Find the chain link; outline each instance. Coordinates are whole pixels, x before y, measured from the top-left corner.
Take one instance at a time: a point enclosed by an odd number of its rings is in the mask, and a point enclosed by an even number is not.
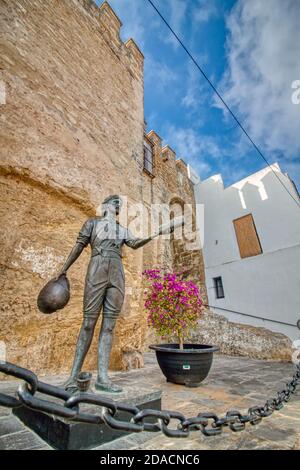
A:
[[[215,436],[222,433],[223,428],[227,427],[234,432],[239,432],[246,429],[246,424],[255,425],[259,424],[263,418],[270,416],[276,410],[280,410],[291,398],[300,383],[300,363],[296,366],[296,370],[291,381],[287,383],[286,388],[277,393],[277,397],[267,400],[263,406],[249,407],[247,415],[235,410],[229,410],[224,417],[219,417],[216,413],[206,412],[199,413],[196,417],[186,418],[182,413],[174,411],[147,409],[142,410],[136,406],[122,403],[106,398],[98,394],[84,392],[72,394],[62,388],[39,381],[37,376],[29,370],[7,362],[0,362],[0,372],[15,377],[24,381],[17,389],[16,396],[12,396],[0,393],[0,406],[15,408],[24,406],[72,421],[95,424],[105,424],[113,429],[131,432],[161,432],[168,437],[173,438],[188,437],[191,431],[199,431],[206,436]],[[80,404],[90,404],[98,406],[100,410],[98,414],[85,413],[80,411]],[[54,397],[62,400],[62,404],[37,397],[36,391],[48,397]],[[117,415],[121,412],[131,415],[129,420],[119,419]],[[174,429],[174,421],[178,423]]]

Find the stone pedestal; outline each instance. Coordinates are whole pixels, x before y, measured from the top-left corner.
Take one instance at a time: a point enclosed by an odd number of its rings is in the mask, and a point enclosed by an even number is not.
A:
[[[28,427],[39,435],[43,439],[54,448],[64,450],[89,449],[114,440],[129,433],[124,431],[114,430],[104,424],[99,425],[83,423],[78,423],[66,420],[63,418],[56,418],[52,415],[42,412],[32,410],[24,406],[14,410],[14,414]],[[150,408],[152,409],[161,410],[161,390],[149,390],[136,386],[127,385],[122,382],[123,392],[116,394],[96,392],[102,396],[120,402],[135,405],[142,409]],[[82,404],[80,409],[85,412],[99,414],[102,408],[92,405]],[[130,421],[131,415],[124,412],[119,412],[117,416],[120,419]],[[35,395],[45,399],[46,396],[38,393]],[[89,392],[95,392],[93,386]],[[54,401],[56,400],[50,397],[50,400]]]

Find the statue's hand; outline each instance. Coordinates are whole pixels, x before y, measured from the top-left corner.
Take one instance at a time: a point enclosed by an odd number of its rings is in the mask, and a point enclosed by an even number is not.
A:
[[[67,272],[66,271],[62,271],[56,276],[55,280],[58,281],[62,276],[66,276],[67,274]]]
[[[173,233],[175,229],[175,227],[174,220],[171,220],[169,228],[166,232],[165,230],[165,233]]]
[[[175,229],[176,228],[184,225],[185,222],[183,217],[177,217],[173,219],[168,223],[166,223],[160,226],[158,232],[151,237],[154,238],[160,235],[165,234],[173,233]]]

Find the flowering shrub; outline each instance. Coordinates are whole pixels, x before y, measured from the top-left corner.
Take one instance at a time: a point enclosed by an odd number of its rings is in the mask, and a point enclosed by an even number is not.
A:
[[[148,280],[149,287],[145,292],[145,307],[148,312],[147,320],[148,326],[154,329],[159,336],[177,336],[181,350],[183,348],[184,337],[187,335],[189,329],[196,325],[203,311],[203,307],[199,289],[192,281],[182,280],[177,273],[171,273],[163,272],[159,269],[153,269],[151,270],[145,270],[142,274]]]

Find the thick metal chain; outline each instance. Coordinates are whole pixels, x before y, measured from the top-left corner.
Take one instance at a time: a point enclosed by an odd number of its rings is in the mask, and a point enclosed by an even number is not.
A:
[[[0,406],[14,408],[25,406],[37,411],[42,411],[46,413],[72,421],[96,424],[104,423],[114,429],[132,432],[148,431],[153,432],[162,432],[169,437],[188,437],[189,432],[199,430],[204,436],[214,436],[222,433],[223,428],[227,427],[234,432],[244,431],[246,424],[256,425],[264,418],[271,415],[275,410],[280,410],[295,392],[300,382],[300,363],[298,363],[293,377],[283,390],[277,392],[277,397],[269,400],[262,406],[256,406],[249,408],[247,413],[243,415],[240,411],[232,410],[228,411],[225,416],[221,417],[211,412],[203,412],[192,418],[186,418],[182,413],[175,411],[144,409],[142,410],[135,406],[118,402],[97,394],[87,392],[72,394],[59,387],[39,381],[37,377],[32,371],[7,362],[0,362],[0,371],[7,375],[19,378],[24,381],[18,388],[14,397],[0,392]],[[80,411],[80,404],[91,404],[99,406],[99,414],[84,413]],[[36,391],[48,397],[54,397],[62,400],[62,404],[37,397]],[[125,412],[129,414],[128,422],[118,418],[118,412]],[[174,422],[178,424],[174,429]],[[147,421],[150,417],[152,422]]]

